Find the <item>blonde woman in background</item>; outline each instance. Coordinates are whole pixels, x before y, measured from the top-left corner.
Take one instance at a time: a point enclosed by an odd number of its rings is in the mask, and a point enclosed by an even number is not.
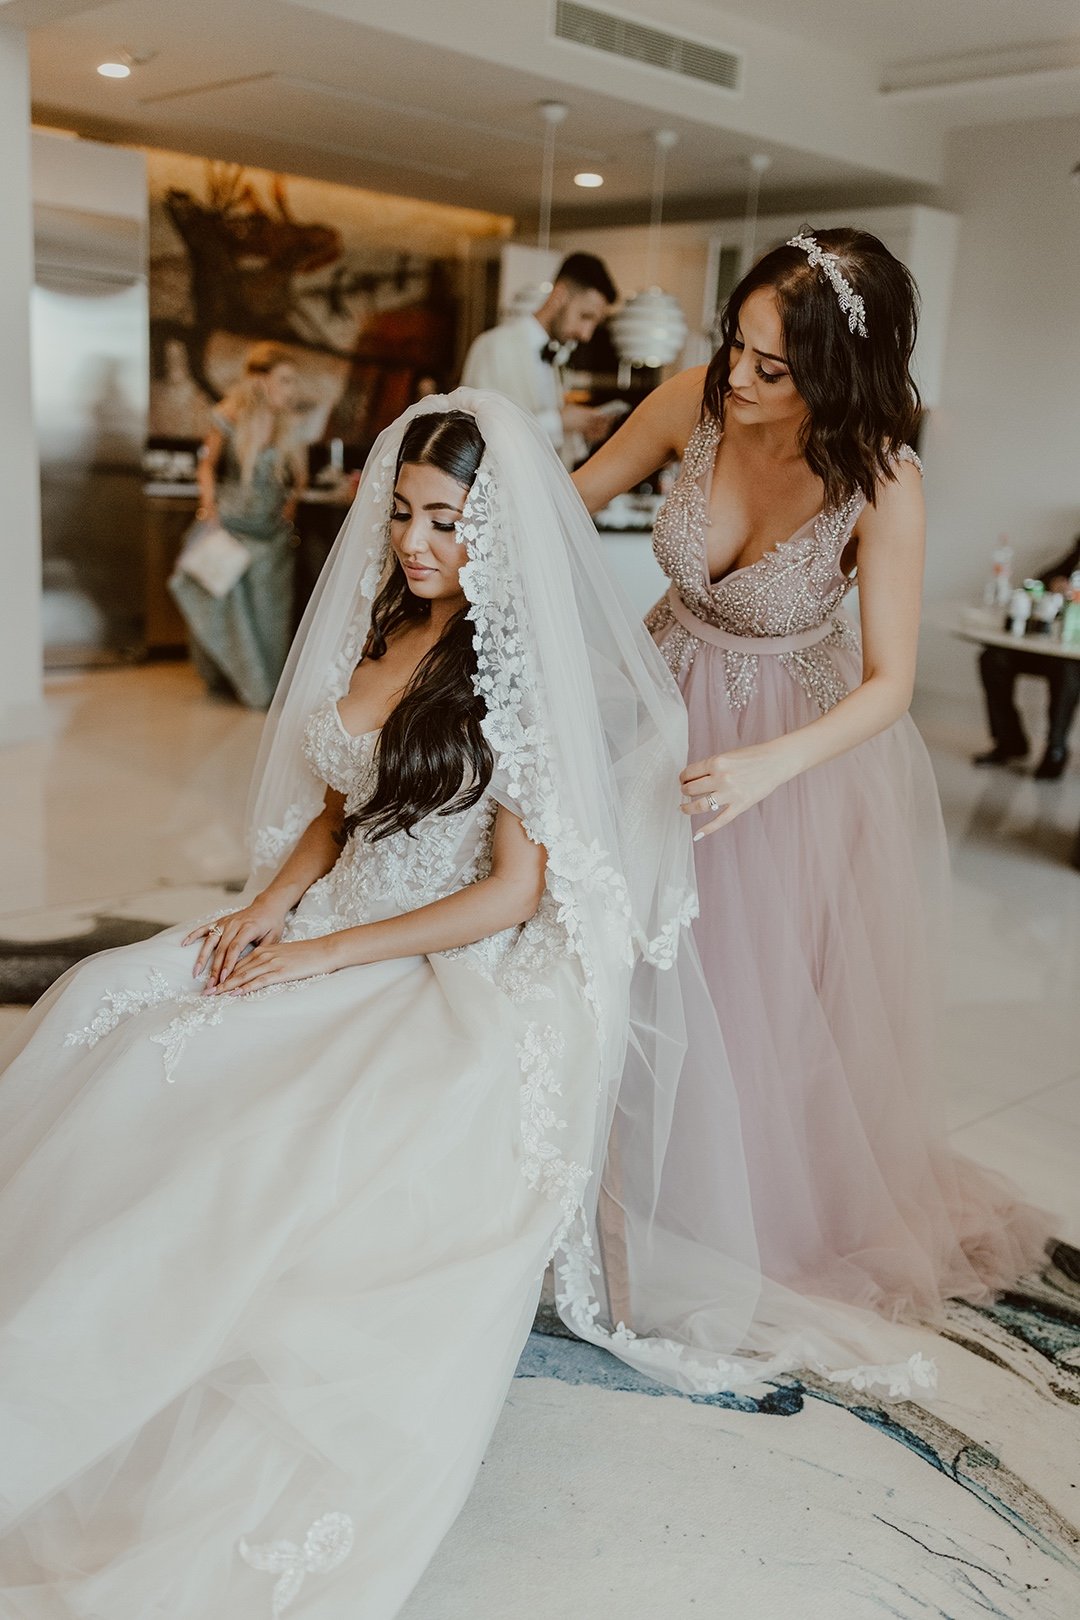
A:
[[[273,696],[291,641],[293,584],[292,526],[298,498],[306,482],[306,462],[295,436],[294,415],[299,374],[286,348],[261,342],[248,353],[243,374],[215,410],[199,459],[200,519],[219,523],[248,549],[252,562],[226,596],[216,598],[181,570],[175,574],[169,585],[191,631],[193,661],[211,690],[231,692],[250,708],[265,709]]]

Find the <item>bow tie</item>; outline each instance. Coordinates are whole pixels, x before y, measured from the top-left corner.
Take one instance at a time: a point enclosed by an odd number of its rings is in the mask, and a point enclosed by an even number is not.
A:
[[[548,364],[555,365],[562,351],[563,346],[551,338],[540,351],[540,357],[542,361]]]

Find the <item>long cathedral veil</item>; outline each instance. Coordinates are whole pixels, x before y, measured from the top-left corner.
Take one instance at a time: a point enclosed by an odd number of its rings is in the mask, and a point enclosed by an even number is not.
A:
[[[267,720],[256,768],[250,814],[253,894],[267,880],[322,805],[322,790],[300,748],[305,720],[320,703],[343,695],[364,646],[374,599],[392,561],[388,544],[390,500],[403,429],[417,414],[458,409],[475,415],[486,449],[458,528],[470,556],[462,575],[478,658],[476,686],[488,709],[483,728],[495,756],[498,790],[547,853],[547,945],[574,959],[597,1032],[598,1072],[580,1076],[580,1085],[594,1087],[592,1150],[585,1164],[563,1156],[558,1096],[534,1096],[522,1173],[562,1207],[554,1263],[559,1310],[572,1330],[675,1386],[693,1391],[741,1388],[794,1366],[808,1365],[901,1390],[924,1378],[918,1357],[896,1366],[844,1366],[852,1356],[878,1361],[896,1349],[869,1315],[800,1299],[759,1275],[734,1083],[689,930],[696,906],[690,825],[677,806],[687,743],[685,707],[668,670],[607,568],[591,519],[546,437],[531,418],[497,394],[463,389],[420,402],[380,435],[368,459],[357,496],[306,612]],[[723,1142],[723,1164],[709,1156]]]

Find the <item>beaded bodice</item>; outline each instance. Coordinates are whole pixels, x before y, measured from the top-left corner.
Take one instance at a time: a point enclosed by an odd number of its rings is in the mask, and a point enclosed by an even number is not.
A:
[[[821,627],[825,632],[818,647],[780,653],[780,660],[825,710],[848,690],[828,656],[829,645],[858,646],[854,625],[837,609],[855,581],[841,569],[841,559],[866,502],[858,492],[837,508],[825,508],[791,536],[748,565],[731,570],[716,581],[710,580],[707,547],[709,489],[722,429],[711,417],[699,421],[688,440],[681,471],[672,491],[657,515],[653,537],[654,555],[691,616],[743,643],[724,652],[729,695],[736,706],[744,706],[756,687],[757,661],[752,642],[803,636]],[[701,644],[684,624],[678,622],[667,596],[647,615],[646,622],[676,676],[686,674]],[[899,458],[919,462],[914,452],[905,448]]]
[[[654,555],[693,614],[735,635],[775,637],[801,633],[825,623],[853,583],[840,570],[840,559],[866,501],[860,493],[836,509],[823,511],[786,540],[749,565],[730,571],[717,582],[709,582],[707,557],[708,486],[720,438],[720,425],[707,418],[696,426],[688,442],[679,479],[657,516],[653,537]]]
[[[374,842],[358,832],[351,836],[332,870],[309,890],[294,919],[302,928],[306,918],[320,932],[328,931],[324,924],[339,929],[392,916],[432,902],[486,875],[490,869],[491,839],[498,803],[487,793],[473,808],[448,815],[432,814],[422,819],[410,833],[398,832]],[[345,797],[345,815],[353,813],[367,798],[373,784],[378,730],[355,737],[344,729],[336,702],[328,701],[312,714],[305,729],[303,747],[305,758],[317,776]]]

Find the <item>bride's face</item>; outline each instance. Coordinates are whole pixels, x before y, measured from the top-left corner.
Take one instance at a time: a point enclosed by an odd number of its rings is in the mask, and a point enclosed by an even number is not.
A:
[[[395,488],[390,530],[391,543],[412,594],[433,601],[464,597],[458,577],[468,558],[466,545],[457,538],[456,522],[462,517],[467,489],[449,475],[430,465],[404,464],[401,468]]]

